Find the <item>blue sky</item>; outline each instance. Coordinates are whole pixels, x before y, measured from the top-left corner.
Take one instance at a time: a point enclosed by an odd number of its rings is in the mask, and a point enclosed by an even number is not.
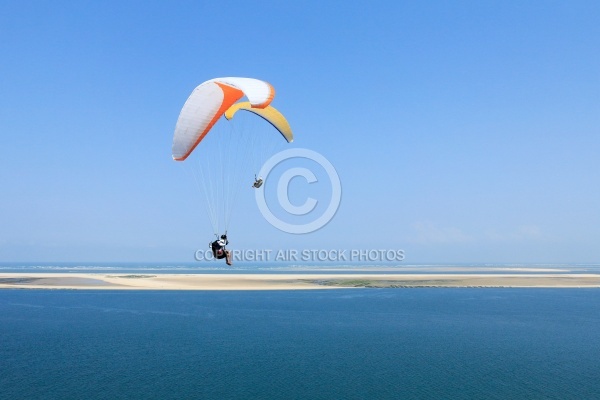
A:
[[[334,219],[322,229],[308,235],[289,235],[274,228],[261,217],[250,191],[241,197],[232,227],[232,244],[240,248],[367,248],[404,249],[407,262],[600,262],[600,206],[600,5],[597,1],[374,2],[367,5],[337,2],[59,1],[0,1],[0,261],[192,261],[193,252],[210,240],[211,228],[191,178],[170,158],[172,135],[180,108],[195,85],[219,76],[245,76],[267,80],[278,90],[273,105],[285,113],[296,134],[295,146],[321,152],[335,167],[342,181],[342,203]],[[309,185],[296,185],[309,197],[321,194]]]

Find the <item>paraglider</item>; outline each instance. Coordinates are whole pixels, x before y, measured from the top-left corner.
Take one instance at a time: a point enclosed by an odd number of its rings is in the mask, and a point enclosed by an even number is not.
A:
[[[219,236],[219,232],[228,231],[234,204],[243,180],[247,173],[255,171],[253,189],[260,189],[265,181],[256,175],[258,167],[282,144],[293,142],[293,135],[289,123],[282,113],[270,105],[275,95],[275,90],[268,82],[251,78],[227,77],[208,80],[195,88],[181,109],[174,132],[172,148],[172,158],[176,161],[184,163],[188,158],[197,158],[192,164],[192,173],[203,195],[216,240],[210,243],[216,258],[227,258],[227,264],[231,265],[230,251],[224,248],[228,242],[226,234]],[[249,117],[240,116],[238,111],[245,111]],[[272,128],[281,135],[277,138]],[[217,257],[215,250],[222,250]],[[245,97],[248,101],[238,101]]]
[[[252,186],[253,187],[256,189],[260,188],[262,186],[263,182],[262,176],[257,178],[255,174],[255,180]]]
[[[209,246],[211,248],[213,255],[215,259],[221,259],[225,258],[227,265],[232,266],[231,256],[231,252],[226,249],[226,245],[230,243],[229,242],[226,235],[224,234],[220,236],[220,238],[210,243]]]

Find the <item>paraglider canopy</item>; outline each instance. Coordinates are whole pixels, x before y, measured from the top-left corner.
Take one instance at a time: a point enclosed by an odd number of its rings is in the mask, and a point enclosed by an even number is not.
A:
[[[271,102],[275,94],[273,87],[268,83],[260,80],[249,78],[230,77],[226,78],[216,78],[205,82],[196,87],[185,103],[181,111],[176,125],[172,149],[172,156],[175,161],[184,161],[202,140],[224,113],[236,102],[244,96],[246,96],[251,107],[259,109],[267,107]]]

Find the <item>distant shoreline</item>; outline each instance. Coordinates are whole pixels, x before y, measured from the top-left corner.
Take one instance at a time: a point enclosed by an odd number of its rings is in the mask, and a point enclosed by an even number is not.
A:
[[[0,289],[64,289],[87,290],[290,290],[360,288],[401,288],[434,287],[465,288],[473,287],[508,288],[600,288],[600,274],[373,274],[314,274],[308,273],[286,274],[142,274],[72,273],[0,273]]]

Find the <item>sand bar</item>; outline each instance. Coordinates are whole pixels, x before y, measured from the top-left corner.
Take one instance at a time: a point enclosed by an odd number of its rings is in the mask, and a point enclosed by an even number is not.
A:
[[[452,287],[529,287],[552,288],[600,288],[600,274],[300,274],[158,274],[154,275],[140,274],[71,273],[0,273],[0,289],[69,289],[92,290],[284,290],[307,289],[365,288]]]

